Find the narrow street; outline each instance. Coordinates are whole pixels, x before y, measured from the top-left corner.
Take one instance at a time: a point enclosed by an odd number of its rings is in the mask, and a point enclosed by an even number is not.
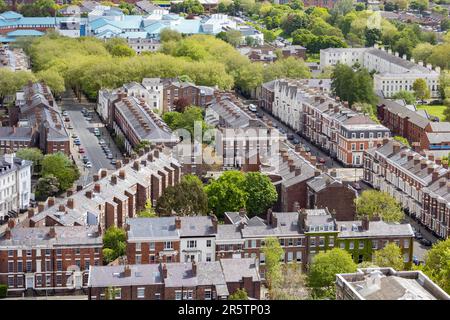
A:
[[[93,179],[93,175],[97,173],[100,169],[104,168],[108,170],[112,170],[116,167],[111,164],[111,159],[107,158],[99,143],[100,138],[104,140],[112,152],[114,159],[123,159],[122,155],[114,143],[111,137],[96,113],[94,111],[94,104],[87,102],[79,103],[73,92],[69,91],[64,94],[61,103],[61,108],[68,113],[73,129],[69,131],[71,136],[76,133],[81,142],[81,146],[74,145],[72,136],[71,139],[71,153],[80,170],[81,176],[77,183],[83,185],[89,184]],[[88,122],[80,111],[84,108],[88,109],[91,113],[93,120]],[[82,160],[82,155],[86,155],[92,164],[92,168],[86,168]],[[101,135],[98,139],[94,134],[94,128],[99,128]],[[79,153],[80,146],[86,151],[83,153]]]

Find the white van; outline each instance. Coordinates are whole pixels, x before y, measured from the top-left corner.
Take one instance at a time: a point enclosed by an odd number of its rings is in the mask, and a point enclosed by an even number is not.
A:
[[[249,110],[253,112],[257,112],[257,108],[256,105],[252,104],[251,103],[248,107]]]

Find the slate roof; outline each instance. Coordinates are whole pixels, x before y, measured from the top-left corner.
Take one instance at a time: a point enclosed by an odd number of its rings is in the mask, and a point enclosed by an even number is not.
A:
[[[239,259],[221,259],[220,261],[225,279],[226,282],[240,282],[242,279],[242,277],[252,277],[252,281],[260,281],[260,277],[256,263],[255,259],[249,258],[241,258]]]
[[[225,280],[219,260],[214,262],[198,262],[196,268],[196,274],[194,275],[192,268],[192,263],[170,263],[166,264],[167,270],[167,276],[164,280],[166,287],[190,287],[212,285],[226,285]]]
[[[427,132],[426,134],[427,140],[428,138],[429,143],[434,144],[439,144],[447,142],[450,142],[450,132],[440,133],[442,132],[434,133],[435,132],[431,133]]]
[[[450,131],[450,122],[430,122],[430,126],[433,132],[445,132],[449,133]]]
[[[162,284],[163,280],[161,276],[161,268],[159,264],[139,264],[137,265],[128,265],[131,271],[131,275],[127,277],[123,276],[124,269],[124,265],[110,266],[91,266],[89,272],[89,280],[88,287],[105,287],[114,286],[118,287],[123,286],[148,285],[157,284]]]
[[[417,112],[411,110],[405,106],[400,104],[395,101],[387,99],[380,99],[379,105],[385,105],[385,109],[394,114],[395,114],[401,118],[405,118],[408,117],[410,122],[414,124],[423,129],[430,123],[429,119],[425,117],[421,114]]]
[[[28,127],[15,127],[17,128],[9,127],[0,127],[0,140],[15,141],[31,141],[33,135],[32,132],[32,128]]]
[[[389,223],[382,221],[369,221],[369,226],[368,230],[363,230],[361,226],[362,222],[359,220],[357,221],[337,221],[336,223],[339,231],[338,238],[367,238],[385,236],[389,237],[404,236],[409,236],[413,237],[414,235],[412,228],[410,224],[403,224]],[[357,230],[351,227],[357,226]]]
[[[342,185],[342,182],[331,176],[327,173],[322,173],[322,174],[308,181],[307,180],[307,185],[313,190],[316,192],[319,192],[327,187],[327,186],[332,185],[339,184],[337,185]]]

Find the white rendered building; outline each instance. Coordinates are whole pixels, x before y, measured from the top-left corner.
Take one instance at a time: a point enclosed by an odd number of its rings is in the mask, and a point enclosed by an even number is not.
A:
[[[356,63],[366,68],[370,71],[375,71],[374,78],[374,88],[375,92],[380,93],[385,97],[390,97],[400,91],[413,91],[412,87],[415,80],[421,78],[427,82],[430,91],[431,97],[439,97],[439,85],[440,67],[433,68],[430,64],[424,66],[422,61],[416,62],[412,59],[408,60],[404,54],[401,58],[397,52],[393,53],[390,49],[386,50],[374,47],[372,48],[328,48],[320,51],[320,67],[333,66],[340,63],[352,66]]]

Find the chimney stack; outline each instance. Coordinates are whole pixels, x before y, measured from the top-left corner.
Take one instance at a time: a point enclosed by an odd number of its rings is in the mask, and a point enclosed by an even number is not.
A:
[[[93,181],[96,182],[99,180],[99,175],[98,174],[94,174],[93,177]]]
[[[71,209],[74,209],[74,200],[73,198],[69,198],[67,201],[67,207]]]
[[[9,219],[7,224],[8,228],[13,229],[15,226],[15,220],[13,219]]]
[[[367,217],[366,215],[362,217],[362,229],[366,231],[369,230],[369,222],[368,215]]]
[[[58,210],[60,212],[64,212],[65,211],[65,207],[64,204],[60,204]]]
[[[115,165],[116,169],[120,169],[122,166],[122,161],[121,160],[117,160],[116,163],[116,167]]]
[[[162,271],[162,275],[163,279],[166,279],[167,277],[167,269],[166,264],[162,264],[162,268],[161,266]]]
[[[125,179],[126,174],[125,176],[125,170],[123,169],[122,168],[119,172],[119,176],[121,179]]]
[[[100,176],[101,178],[105,178],[107,175],[107,170],[105,169],[101,169],[100,172]]]
[[[140,165],[139,161],[134,161],[133,165],[133,169],[137,171],[141,170],[140,169]]]
[[[398,141],[394,141],[393,144],[393,153],[396,154],[400,151],[400,147],[401,147],[399,142]]]
[[[197,266],[195,261],[192,261],[192,272],[193,276],[196,276],[197,274]]]
[[[111,174],[111,184],[115,185],[116,183],[117,185],[117,175],[113,174],[112,176]]]
[[[130,265],[125,265],[124,268],[123,277],[131,277],[131,270],[129,266]]]
[[[47,205],[49,208],[53,206],[55,203],[55,198],[53,197],[49,197],[47,201]]]
[[[12,239],[11,238],[11,231],[9,227],[7,227],[4,234],[4,238],[8,240]]]
[[[239,216],[242,218],[244,218],[246,214],[246,212],[245,208],[241,208],[239,211]]]
[[[175,225],[176,229],[181,229],[181,218],[178,216],[176,216],[175,219]]]
[[[81,185],[77,185],[76,190],[77,192],[82,190],[83,188],[83,186]]]
[[[43,202],[39,202],[38,205],[38,213],[42,213],[40,212],[44,211],[45,208],[45,204]]]
[[[94,186],[94,192],[99,193],[100,193],[101,189],[101,185],[98,183],[97,182]]]
[[[298,215],[298,225],[300,229],[301,232],[305,230],[306,226],[306,224],[307,212],[305,208],[301,208]]]
[[[28,218],[31,218],[35,215],[36,209],[31,207],[27,209],[28,213]]]
[[[214,233],[217,233],[218,231],[218,220],[216,215],[212,214],[211,217],[211,219],[213,227]]]
[[[47,234],[48,238],[55,238],[56,236],[56,234],[55,227],[51,226],[53,227],[50,227],[49,232]]]
[[[87,190],[85,194],[87,198],[92,199],[93,195],[93,193],[90,189],[88,192]]]

